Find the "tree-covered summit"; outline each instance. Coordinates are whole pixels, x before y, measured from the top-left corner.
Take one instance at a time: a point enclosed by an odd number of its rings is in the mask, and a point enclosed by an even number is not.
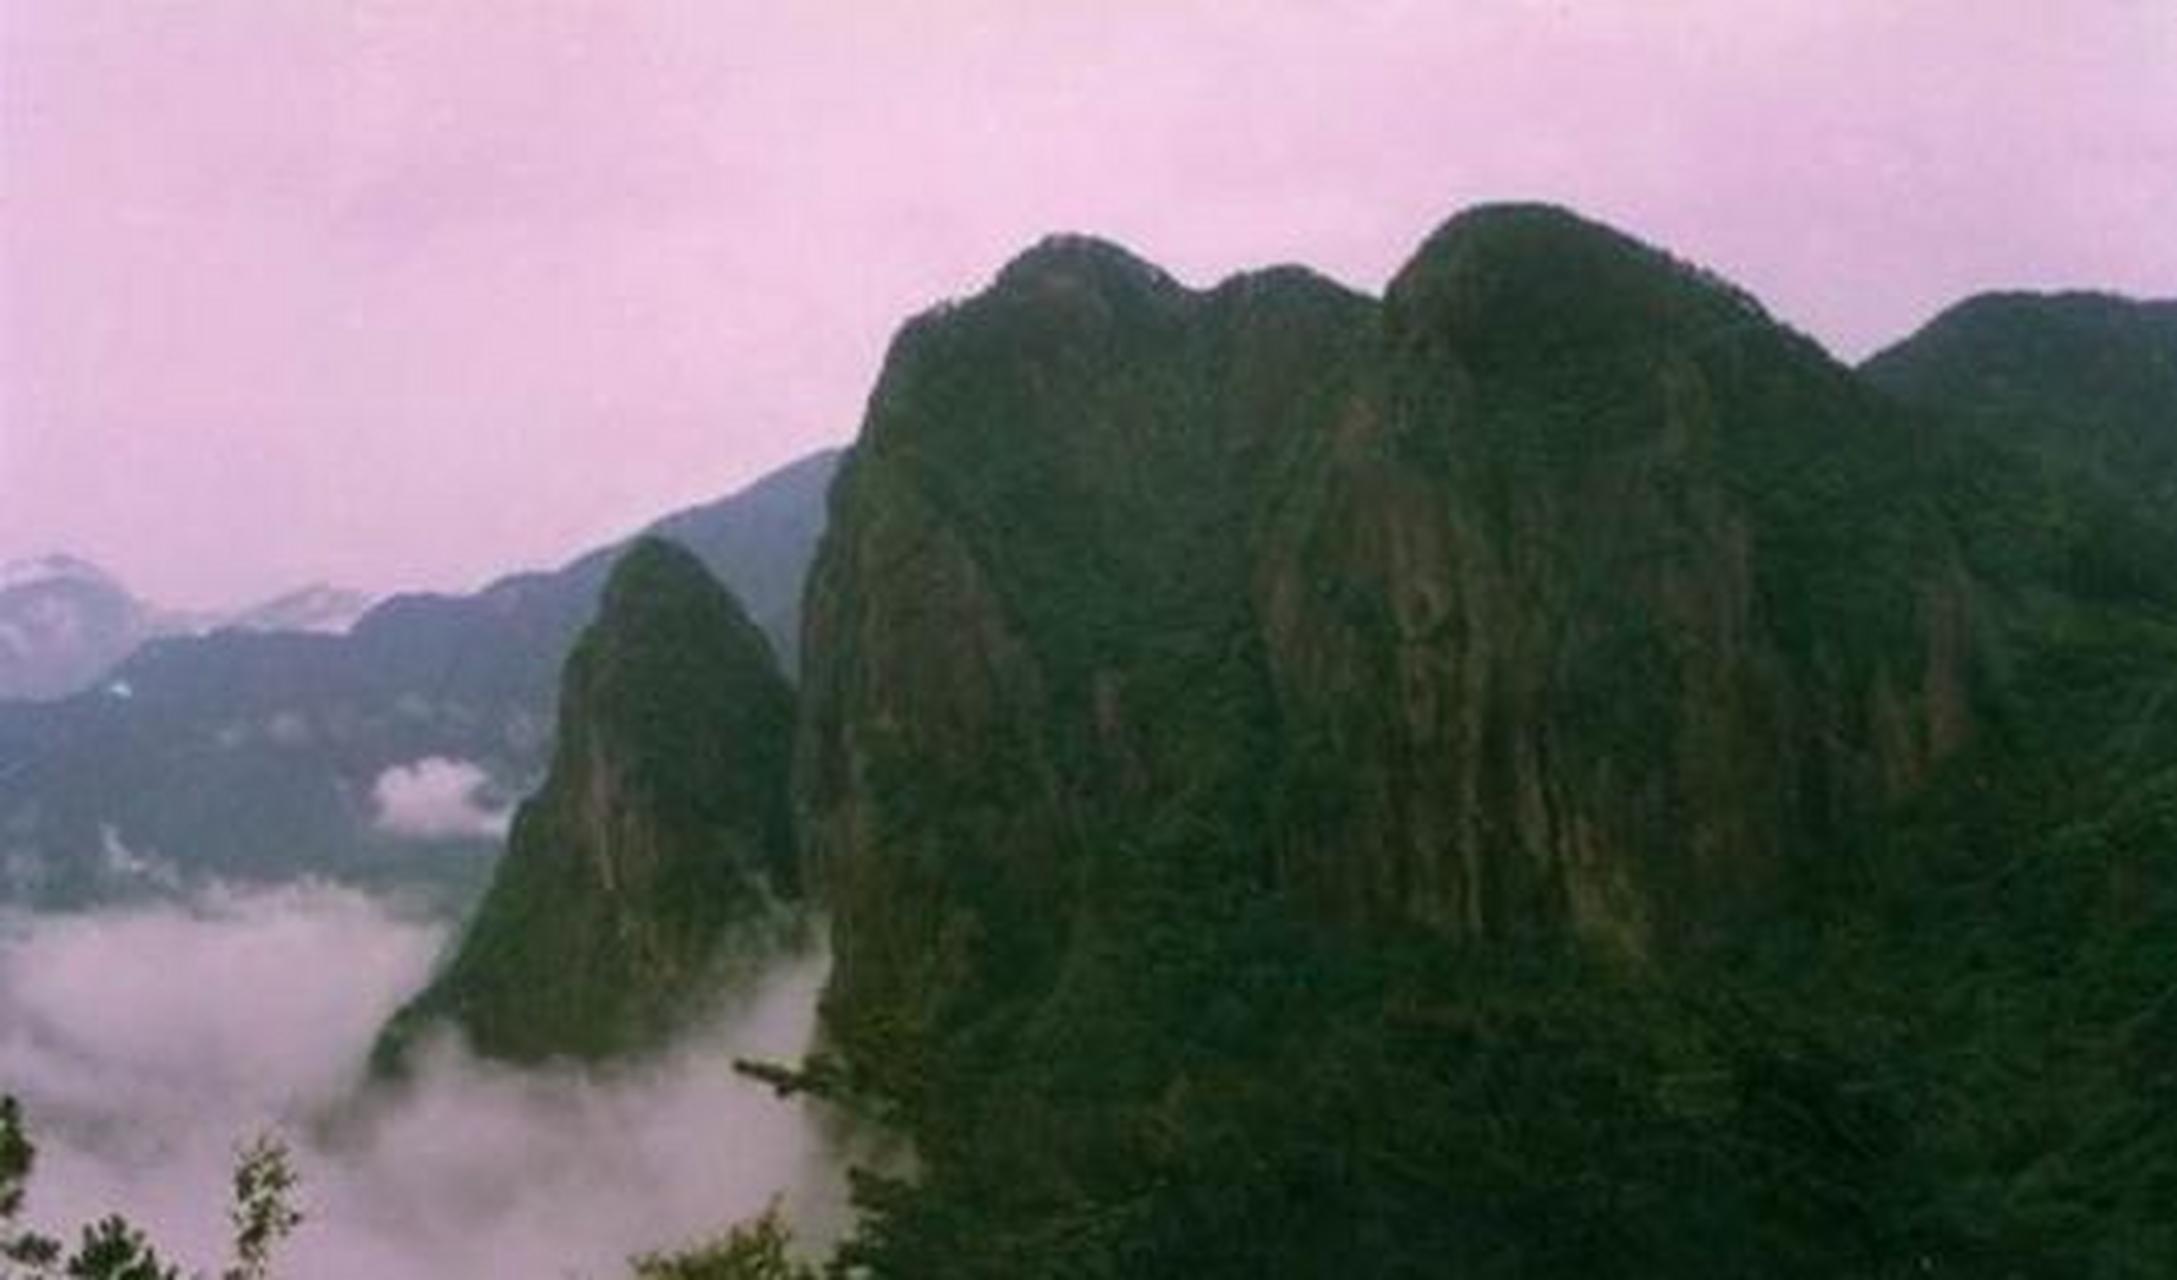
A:
[[[2158,1097],[2171,1060],[2155,990],[2177,926],[2166,775],[2177,756],[2177,537],[2092,467],[2054,463],[2018,428],[2093,404],[2093,372],[1999,425],[1965,397],[1848,369],[1710,272],[1563,209],[1505,205],[1462,214],[1429,239],[1378,302],[1289,270],[1197,292],[1066,255],[910,323],[887,361],[810,580],[795,803],[805,868],[833,911],[836,965],[824,1008],[840,1079],[906,1120],[926,1161],[918,1182],[864,1187],[873,1216],[848,1256],[884,1275],[2161,1275],[2177,1257],[2159,1205],[2177,1169]]]
[[[482,1054],[519,1061],[561,1056],[591,1059],[655,1045],[705,998],[739,930],[763,931],[780,901],[798,896],[786,803],[794,701],[761,631],[693,555],[663,539],[645,537],[620,556],[604,589],[599,614],[574,647],[564,674],[556,750],[546,783],[516,814],[506,853],[454,956],[431,985],[396,1018],[378,1048],[378,1066],[389,1070],[433,1022],[450,1022]]]

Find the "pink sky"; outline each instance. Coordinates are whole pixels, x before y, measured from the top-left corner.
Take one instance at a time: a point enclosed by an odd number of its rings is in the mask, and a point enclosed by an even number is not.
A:
[[[1505,197],[1561,200],[1727,273],[1842,354],[1855,358],[1979,288],[2084,286],[2177,295],[2177,6],[2161,0],[1807,0],[1324,3],[1061,0],[500,0],[490,3],[372,0],[0,0],[0,559],[61,547],[97,558],[160,601],[214,605],[323,577],[372,589],[469,586],[502,569],[545,563],[852,433],[890,331],[908,312],[978,287],[1012,252],[1055,228],[1113,236],[1195,284],[1272,260],[1302,260],[1373,291],[1436,222],[1466,204]]]

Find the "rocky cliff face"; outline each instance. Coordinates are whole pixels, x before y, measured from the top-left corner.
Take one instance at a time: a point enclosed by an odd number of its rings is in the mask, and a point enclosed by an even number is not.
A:
[[[1552,209],[1498,208],[1461,216],[1432,237],[1379,304],[1297,270],[1267,271],[1195,293],[1108,244],[1056,239],[1017,259],[984,294],[913,321],[895,343],[833,510],[808,594],[797,801],[806,866],[828,886],[837,916],[830,1020],[848,1045],[882,1036],[890,1055],[998,998],[1054,982],[1094,886],[1111,868],[1210,844],[1323,920],[1471,938],[1579,936],[1606,953],[1645,960],[1760,917],[1860,819],[1909,792],[1974,731],[1974,591],[1919,474],[1927,454],[1911,421],[1729,287],[1626,238]]]
[[[1259,634],[1245,587],[1256,554],[1252,535],[1283,439],[1312,430],[1342,398],[1371,315],[1367,301],[1300,271],[1242,278],[1199,295],[1106,243],[1059,238],[1023,255],[980,297],[912,322],[895,343],[855,457],[833,494],[833,516],[807,599],[799,810],[810,869],[826,881],[837,915],[834,991],[849,1008],[912,1033],[998,994],[1036,989],[1064,954],[1082,879],[1094,860],[1140,858],[1199,824],[1252,831],[1250,779],[1268,743]],[[1153,826],[1158,814],[1187,815],[1170,831]]]
[[[590,1059],[651,1044],[703,993],[736,929],[760,924],[781,900],[798,895],[786,797],[794,702],[760,630],[692,555],[663,540],[643,538],[620,558],[605,588],[598,619],[583,635],[566,664],[554,761],[544,787],[518,811],[506,853],[458,951],[444,972],[397,1019],[380,1048],[380,1065],[394,1066],[408,1041],[435,1019],[450,1021],[484,1054],[518,1061],[564,1055]]]
[[[1298,441],[1284,511],[1252,582],[1277,709],[1291,739],[1289,813],[1269,831],[1283,877],[1338,917],[1363,923],[1402,919],[1473,937],[1569,932],[1642,957],[1768,909],[1786,879],[1809,874],[1864,816],[1911,790],[1970,732],[1971,594],[1937,513],[1916,496],[1917,429],[1740,294],[1646,247],[1552,209],[1488,209],[1453,220],[1393,282],[1380,315],[1372,376],[1325,430]]]

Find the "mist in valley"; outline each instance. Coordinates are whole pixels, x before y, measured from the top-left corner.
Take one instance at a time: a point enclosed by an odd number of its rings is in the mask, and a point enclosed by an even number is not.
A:
[[[278,1258],[283,1273],[329,1280],[377,1280],[490,1275],[617,1276],[634,1254],[692,1242],[779,1199],[805,1240],[823,1241],[845,1221],[841,1143],[836,1123],[731,1071],[734,1057],[796,1060],[808,1046],[827,958],[815,947],[781,958],[666,1052],[640,1065],[592,1078],[569,1069],[517,1071],[477,1060],[449,1039],[425,1047],[408,1086],[358,1106],[363,1063],[383,1021],[423,983],[451,935],[451,924],[348,888],[308,884],[256,890],[215,889],[184,901],[83,913],[0,917],[0,1088],[20,1096],[40,1154],[25,1217],[46,1230],[68,1230],[106,1212],[123,1212],[187,1265],[215,1268],[226,1257],[228,1184],[237,1144],[266,1129],[291,1145],[306,1220]]]

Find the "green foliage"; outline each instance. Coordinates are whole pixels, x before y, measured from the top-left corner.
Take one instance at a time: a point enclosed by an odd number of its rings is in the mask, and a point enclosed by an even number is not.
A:
[[[1675,984],[1601,970],[1572,956],[1515,958],[1421,939],[1356,951],[1291,919],[1269,894],[1233,896],[1213,867],[1175,873],[1169,859],[1130,863],[1046,1006],[961,1046],[920,1135],[929,1172],[915,1184],[860,1180],[866,1227],[842,1258],[885,1276],[1446,1276],[1917,1275],[1924,1259],[1956,1263],[1971,1249],[1936,1193],[1936,1155],[1919,1125],[1929,1088],[1889,1052],[1892,1034],[1845,1006],[1792,999],[1756,980]]]
[[[677,1253],[646,1255],[633,1263],[635,1280],[817,1280],[818,1271],[793,1257],[791,1233],[775,1202],[756,1218],[736,1225],[717,1239]]]
[[[0,1264],[0,1280],[35,1280],[49,1274],[59,1260],[61,1247],[56,1239],[23,1227],[20,1221],[37,1152],[23,1126],[19,1100],[11,1096],[0,1096]]]
[[[180,1280],[179,1268],[162,1261],[143,1233],[119,1216],[109,1216],[85,1228],[78,1248],[64,1264],[62,1273],[71,1280]]]
[[[117,1213],[83,1226],[75,1249],[66,1251],[57,1238],[22,1226],[21,1217],[37,1152],[24,1127],[19,1102],[12,1096],[0,1097],[0,1280],[182,1280],[181,1268],[163,1259],[142,1230]],[[230,1217],[235,1229],[235,1264],[222,1272],[222,1280],[271,1280],[273,1250],[302,1219],[292,1203],[297,1184],[285,1146],[270,1135],[262,1135],[238,1152]]]
[[[292,1199],[298,1183],[285,1146],[269,1135],[260,1135],[240,1150],[233,1178],[233,1201],[229,1216],[234,1232],[236,1262],[223,1273],[223,1280],[269,1280],[272,1252],[304,1219]]]

